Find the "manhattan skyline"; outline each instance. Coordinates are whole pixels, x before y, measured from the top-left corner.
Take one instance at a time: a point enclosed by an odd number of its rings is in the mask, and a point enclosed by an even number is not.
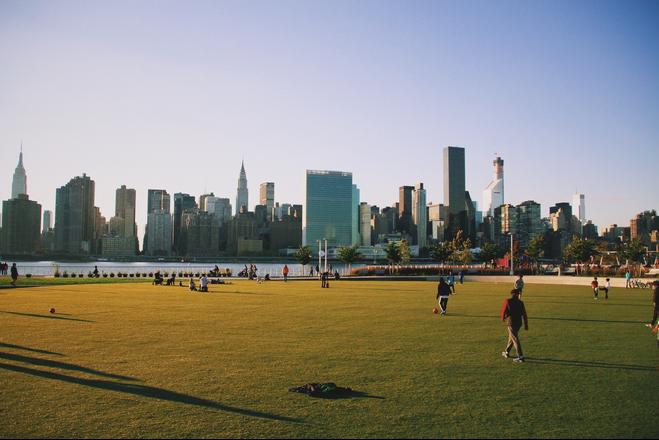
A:
[[[481,208],[483,191],[491,179],[495,153],[506,162],[506,203],[517,204],[530,199],[541,203],[543,217],[556,202],[571,202],[575,190],[586,195],[587,217],[602,229],[610,224],[626,225],[636,213],[659,206],[651,165],[659,162],[659,32],[653,26],[659,16],[659,6],[651,2],[550,3],[531,8],[520,2],[450,4],[444,2],[303,4],[287,2],[251,4],[195,2],[186,7],[174,2],[97,4],[4,1],[0,6],[0,54],[5,61],[0,77],[0,141],[4,160],[0,169],[4,199],[8,199],[22,141],[29,197],[54,212],[56,189],[83,172],[96,181],[96,204],[108,219],[114,211],[115,190],[122,185],[136,189],[138,234],[141,242],[147,215],[147,189],[162,189],[199,196],[208,193],[234,200],[241,161],[244,157],[253,210],[261,182],[275,182],[277,202],[303,203],[305,170],[324,169],[351,172],[364,201],[384,208],[398,200],[398,187],[424,182],[428,202],[443,203],[442,149],[450,145],[465,147],[466,187]]]

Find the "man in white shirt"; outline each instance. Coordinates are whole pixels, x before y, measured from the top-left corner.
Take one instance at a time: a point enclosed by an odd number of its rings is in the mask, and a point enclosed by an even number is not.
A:
[[[202,274],[201,278],[200,279],[200,291],[203,292],[208,292],[208,279],[205,274]]]

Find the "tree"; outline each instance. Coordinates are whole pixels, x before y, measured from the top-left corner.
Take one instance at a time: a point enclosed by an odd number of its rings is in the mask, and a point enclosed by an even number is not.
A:
[[[403,263],[407,263],[410,261],[411,257],[411,252],[408,244],[406,240],[402,240],[399,245],[400,257],[400,261]]]
[[[448,260],[452,253],[452,250],[449,242],[445,241],[436,244],[431,247],[429,255],[435,261],[437,261],[443,264]]]
[[[302,272],[303,276],[305,272],[305,267],[311,260],[311,254],[312,256],[311,250],[309,246],[302,246],[295,252],[294,256],[297,262],[303,266]]]
[[[596,244],[593,240],[583,239],[575,236],[570,244],[565,247],[564,254],[564,258],[569,262],[575,262],[579,264],[590,261],[590,259],[598,253]]]
[[[338,255],[341,262],[348,265],[348,270],[350,273],[351,264],[358,260],[361,256],[358,250],[358,246],[356,245],[351,247],[340,247],[338,250]]]
[[[401,261],[401,257],[400,250],[399,246],[397,242],[389,242],[385,249],[386,255],[388,260],[392,266],[393,271],[393,266]]]
[[[645,255],[647,250],[643,243],[638,239],[634,239],[629,242],[622,245],[619,253],[623,259],[628,260],[634,263],[640,263]]]
[[[487,242],[489,243],[484,243],[480,250],[479,259],[487,265],[488,264],[497,258],[502,254],[501,250],[496,244]]]
[[[537,235],[532,238],[529,242],[527,249],[527,253],[534,265],[537,269],[538,264],[538,260],[543,256],[544,252],[544,239],[543,235]]]
[[[452,252],[451,257],[455,261],[467,263],[471,261],[471,255],[470,251],[471,247],[471,243],[470,239],[464,239],[463,232],[462,230],[458,230],[455,236],[451,241],[449,246]]]

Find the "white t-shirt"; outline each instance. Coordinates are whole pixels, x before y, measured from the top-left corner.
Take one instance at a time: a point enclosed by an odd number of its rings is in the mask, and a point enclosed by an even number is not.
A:
[[[208,281],[207,277],[203,276],[200,279],[200,286],[203,288],[207,286],[208,285]]]

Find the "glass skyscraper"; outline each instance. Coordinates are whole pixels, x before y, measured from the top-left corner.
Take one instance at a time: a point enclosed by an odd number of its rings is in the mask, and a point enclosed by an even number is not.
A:
[[[306,175],[306,204],[304,212],[303,225],[304,244],[315,250],[317,240],[328,239],[328,247],[347,246],[352,245],[353,223],[353,196],[352,173],[347,172],[307,170]]]

